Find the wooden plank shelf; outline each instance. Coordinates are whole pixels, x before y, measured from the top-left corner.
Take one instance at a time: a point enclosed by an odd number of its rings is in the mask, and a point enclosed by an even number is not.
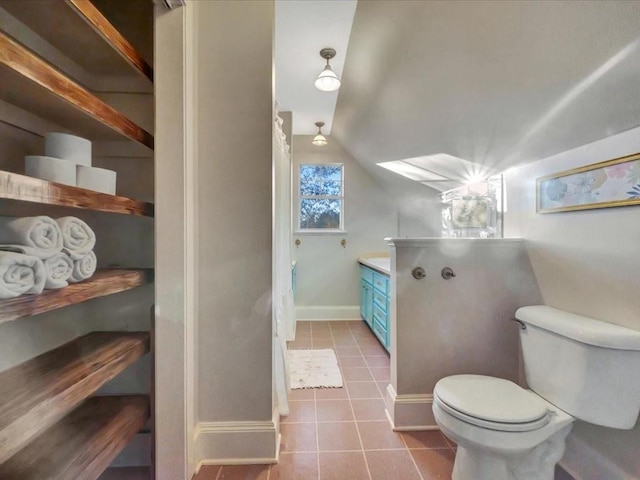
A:
[[[125,291],[153,281],[153,269],[100,269],[89,280],[74,284],[59,290],[45,290],[41,295],[23,295],[19,297],[0,301],[0,323],[16,319],[21,317],[35,315],[86,301],[92,299]]]
[[[34,8],[33,2],[21,0],[0,0],[0,6],[10,14],[89,73],[99,75],[117,75],[124,76],[135,72],[153,82],[153,69],[135,48],[103,15],[89,0],[38,0],[38,8]],[[78,48],[78,39],[82,39],[82,48]],[[56,28],[52,26],[65,26],[62,28]]]
[[[150,467],[115,467],[107,469],[97,480],[152,480]]]
[[[26,48],[0,31],[0,84],[3,88],[0,92],[0,99],[57,124],[91,140],[114,140],[126,137],[153,150],[154,140],[152,135]]]
[[[49,429],[2,465],[0,465],[0,477],[4,480],[96,480],[128,442],[143,426],[149,417],[149,398],[142,396],[115,396],[113,397],[94,397],[89,399],[66,417]]]
[[[9,172],[0,171],[0,199],[6,199],[52,205],[124,214],[154,217],[154,204],[135,200],[129,198],[101,193],[77,187],[60,184]]]
[[[0,373],[0,463],[5,462],[36,437],[53,425],[101,387],[150,350],[150,338],[148,332],[94,332],[76,339],[64,345]],[[60,447],[68,441],[62,437],[56,441]],[[10,478],[0,473],[2,479]]]

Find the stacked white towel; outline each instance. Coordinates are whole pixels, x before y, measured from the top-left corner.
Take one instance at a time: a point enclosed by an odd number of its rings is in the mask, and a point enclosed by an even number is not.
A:
[[[74,267],[74,263],[67,254],[63,252],[60,252],[50,258],[43,261],[46,271],[46,276],[47,276],[44,289],[60,289],[68,286],[71,276],[72,278]]]
[[[95,234],[85,222],[75,217],[65,217],[55,220],[45,216],[19,218],[0,217],[0,253],[2,257],[0,265],[3,277],[0,281],[0,299],[15,297],[23,293],[41,293],[43,288],[50,289],[58,289],[66,287],[69,282],[75,283],[88,279],[95,273],[97,262],[93,249],[95,245]],[[11,267],[11,272],[5,269]]]
[[[94,274],[97,266],[97,260],[93,250],[96,239],[95,234],[91,228],[83,221],[74,217],[63,217],[56,220],[61,229],[63,242],[63,251],[70,259],[73,263],[72,273],[69,278],[69,282],[74,283],[80,282],[88,279]]]
[[[35,257],[12,252],[0,251],[0,299],[5,299],[14,298],[24,294],[38,294],[42,292],[46,281],[46,272],[42,260]]]
[[[63,236],[57,222],[51,218],[46,216],[37,216],[33,217],[16,218],[12,217],[0,217],[0,243],[13,251],[36,257],[40,259],[46,259],[51,257],[60,252],[63,247]]]

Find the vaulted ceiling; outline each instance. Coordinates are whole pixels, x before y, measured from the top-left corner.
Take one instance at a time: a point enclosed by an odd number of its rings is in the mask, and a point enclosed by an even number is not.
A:
[[[360,0],[357,4],[333,120],[332,135],[364,166],[381,178],[398,177],[378,167],[376,163],[444,153],[485,167],[495,172],[579,146],[640,125],[640,1],[446,1]]]

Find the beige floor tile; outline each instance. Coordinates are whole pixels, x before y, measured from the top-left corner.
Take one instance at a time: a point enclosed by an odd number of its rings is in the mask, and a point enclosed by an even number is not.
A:
[[[303,400],[314,400],[315,389],[307,388],[305,389],[292,389],[288,397],[290,401]]]
[[[437,430],[432,430],[428,431],[401,432],[401,434],[409,449],[416,449],[420,448],[435,449],[450,448],[449,444],[443,434]]]
[[[365,462],[363,452],[323,452],[319,454],[320,474],[320,480],[369,480],[369,476]]]
[[[315,411],[315,401],[289,401],[289,407],[290,411],[288,416],[282,419],[281,423],[310,422],[314,424],[316,420]]]
[[[417,450],[409,450],[414,459],[424,480],[450,480],[452,474],[454,459],[454,453],[449,449],[421,449]]]
[[[339,422],[335,423],[318,423],[318,447],[320,452],[333,451],[362,450],[362,448],[355,422]]]
[[[390,367],[390,358],[384,354],[379,356],[365,356],[364,358],[368,366],[373,368],[378,367]]]
[[[316,400],[344,400],[348,399],[348,394],[346,388],[322,388],[314,389],[316,394]]]
[[[382,367],[369,367],[371,368],[371,372],[375,380],[381,381],[385,381],[389,382],[390,378],[390,367],[384,366]]]
[[[341,369],[343,376],[346,381],[371,381],[374,380],[368,367],[345,367]]]
[[[317,453],[297,453],[295,454],[281,453],[278,464],[272,465],[269,480],[318,480],[318,464]]]
[[[372,381],[373,382],[347,382],[347,388],[349,395],[350,399],[363,399],[382,398],[381,394],[378,387],[376,383]]]
[[[267,480],[269,475],[269,465],[234,465],[232,466],[223,466],[218,479],[221,480]]]
[[[354,419],[349,400],[326,400],[317,402],[317,416],[318,422],[354,421]]]
[[[281,424],[281,452],[313,452],[317,451],[316,423],[295,423],[293,424]]]
[[[394,432],[388,421],[369,421],[367,422],[358,422],[358,427],[364,450],[381,449],[398,449],[407,450],[401,436],[398,432]]]
[[[394,450],[392,451],[366,451],[365,453],[371,475],[371,480],[388,480],[392,479],[413,480],[420,480],[420,476],[412,459],[408,451],[404,450]]]
[[[200,469],[197,475],[192,480],[216,480],[220,471],[222,466],[203,465]]]
[[[358,367],[367,367],[367,364],[362,356],[348,356],[344,357],[339,357],[339,364],[341,368]]]
[[[385,411],[385,402],[381,399],[352,399],[351,403],[353,407],[354,414],[357,421],[372,420],[386,420],[387,418]]]

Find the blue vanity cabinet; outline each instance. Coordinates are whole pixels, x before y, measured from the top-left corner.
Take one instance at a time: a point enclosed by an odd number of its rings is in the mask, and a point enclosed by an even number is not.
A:
[[[390,346],[389,323],[389,277],[360,264],[360,271],[361,275],[360,284],[360,312],[363,319],[364,319],[385,348],[389,350]]]
[[[361,276],[360,283],[360,312],[361,316],[372,329],[373,322],[373,271],[365,267],[361,266],[360,269]]]

